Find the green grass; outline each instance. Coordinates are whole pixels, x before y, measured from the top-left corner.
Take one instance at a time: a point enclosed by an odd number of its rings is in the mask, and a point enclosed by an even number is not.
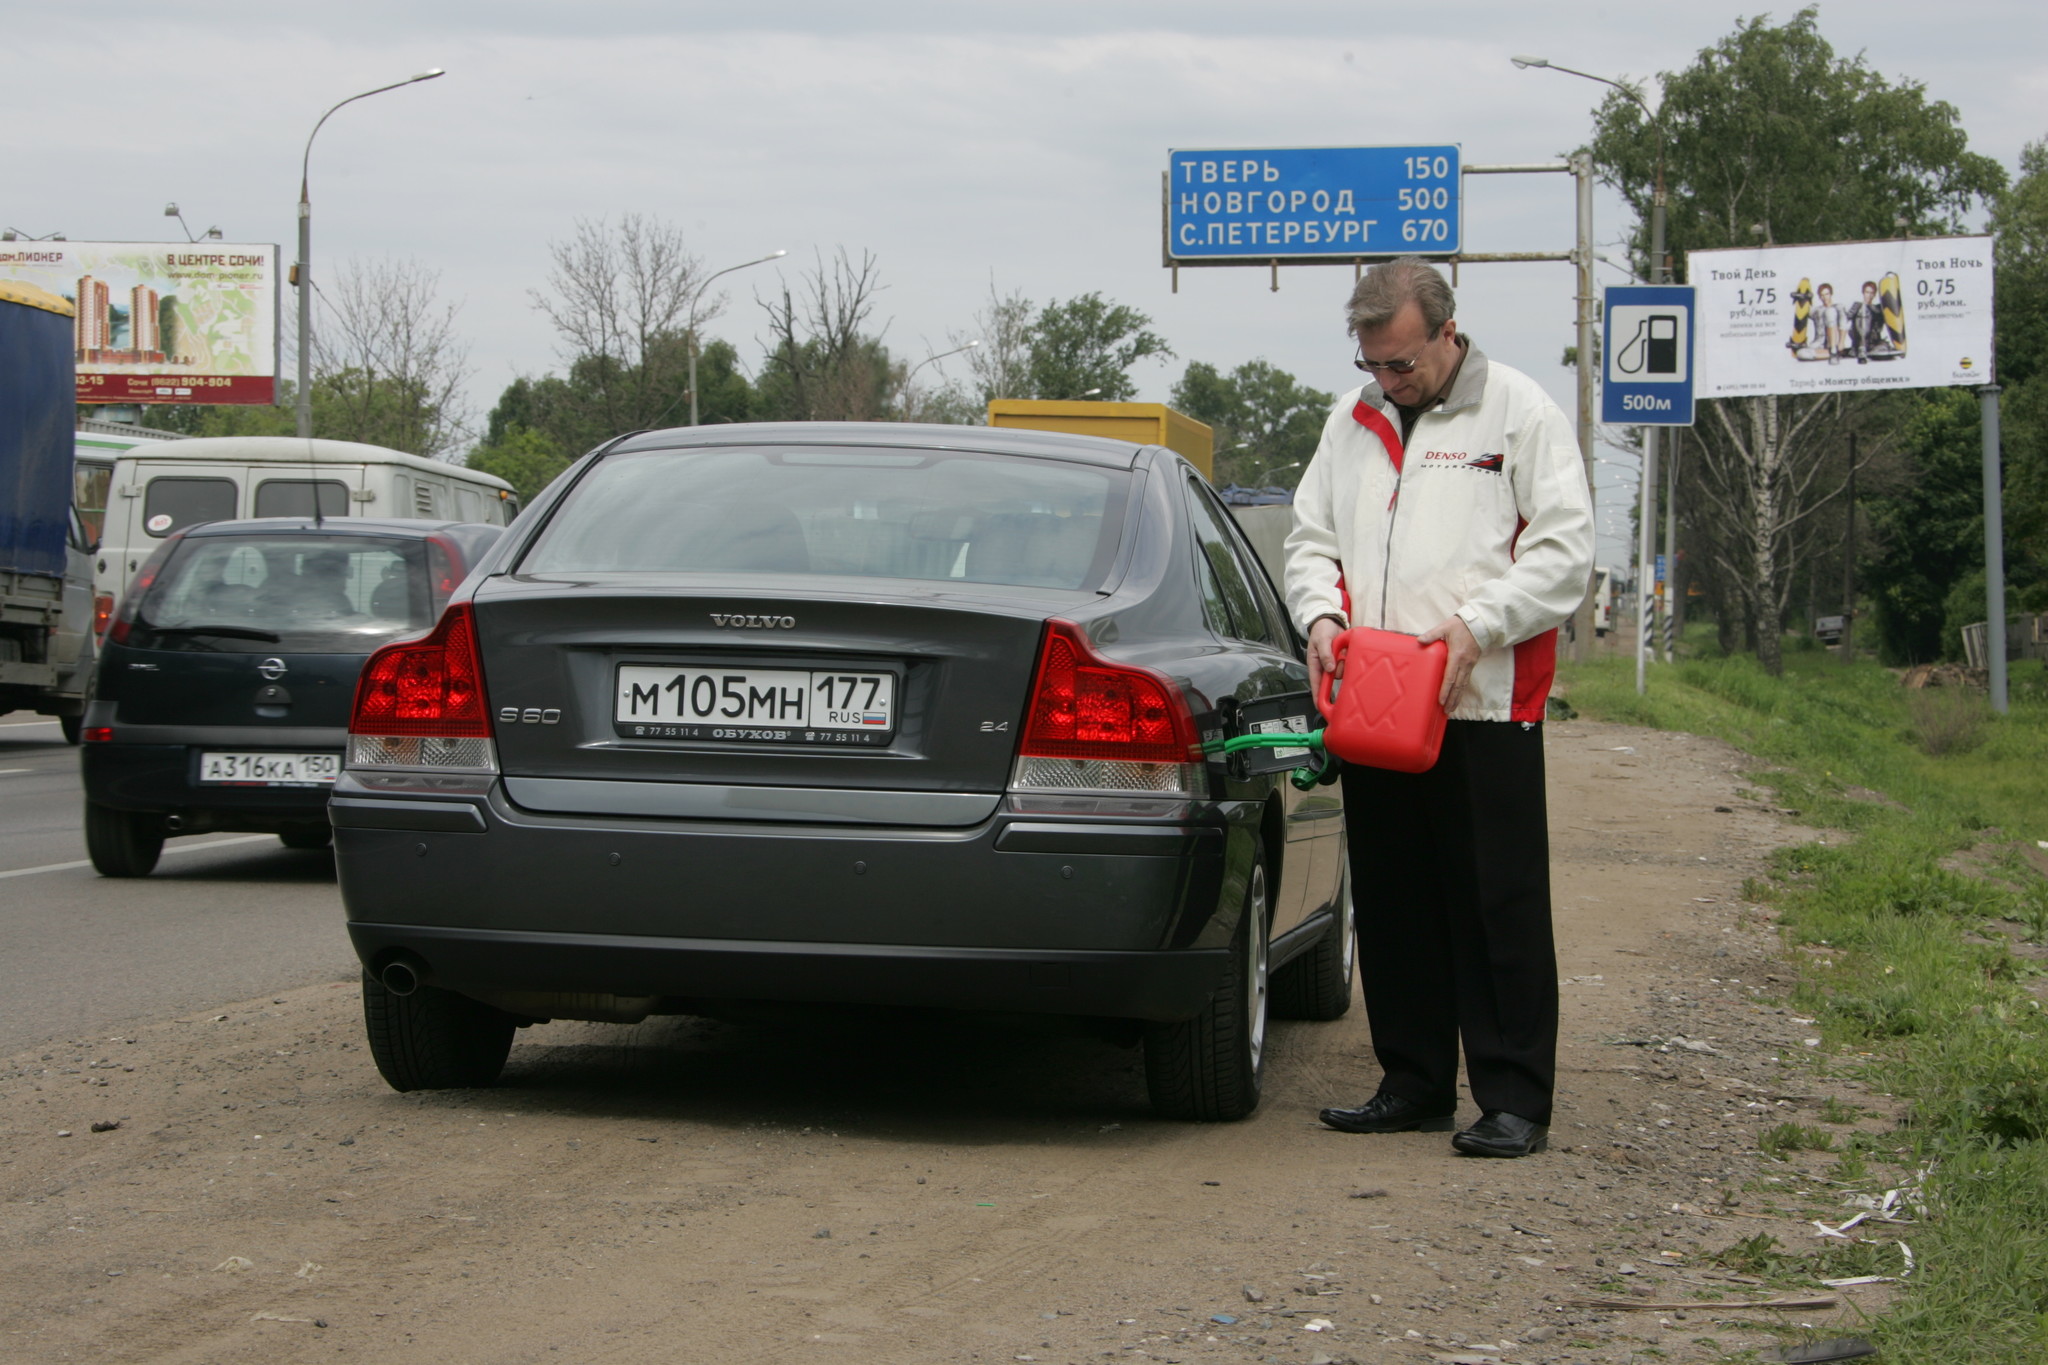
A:
[[[1749,658],[1696,658],[1650,669],[1648,696],[1636,696],[1632,659],[1602,659],[1562,670],[1571,704],[1587,717],[1724,738],[1760,761],[1748,780],[1808,824],[1854,836],[1796,843],[1775,855],[1769,877],[1752,879],[1743,894],[1773,906],[1788,945],[1812,947],[1792,996],[1824,1041],[1806,1063],[1860,1076],[1911,1103],[1905,1127],[1879,1144],[1854,1136],[1835,1167],[1836,1178],[1902,1183],[1908,1172],[1870,1173],[1887,1160],[1933,1171],[1925,1187],[1934,1216],[1909,1235],[1918,1264],[1896,1306],[1872,1327],[1888,1358],[1959,1365],[2016,1365],[2048,1359],[2048,1019],[2027,986],[2039,974],[1992,932],[1970,941],[1990,920],[2015,920],[2035,943],[2048,937],[2048,885],[2010,845],[2048,838],[2048,679],[2036,664],[2015,665],[2010,712],[2002,717],[1965,693],[1931,699],[1904,692],[1890,672],[1867,662],[1849,668],[1822,652],[1786,652],[1784,676],[1771,679]],[[1826,1132],[1787,1124],[1764,1135],[1767,1149],[1796,1150]],[[1788,1271],[1788,1258],[1767,1244],[1731,1247],[1735,1259]],[[1955,855],[1981,843],[1982,876],[1942,866]],[[1842,1123],[1855,1116],[1828,1109],[1822,1121]]]

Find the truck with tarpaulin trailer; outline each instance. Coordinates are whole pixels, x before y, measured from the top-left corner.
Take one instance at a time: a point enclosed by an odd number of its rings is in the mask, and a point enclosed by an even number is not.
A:
[[[0,279],[0,713],[27,710],[58,718],[69,741],[76,743],[92,659],[91,543],[73,504],[76,427],[74,309],[68,300],[35,286]]]

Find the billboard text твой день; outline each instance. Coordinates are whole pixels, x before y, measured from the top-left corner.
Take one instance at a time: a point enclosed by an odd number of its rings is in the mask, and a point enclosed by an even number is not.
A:
[[[1992,383],[1993,277],[1990,237],[1974,236],[1702,251],[1688,253],[1688,279],[1698,292],[1696,394],[1703,398],[1977,385]]]

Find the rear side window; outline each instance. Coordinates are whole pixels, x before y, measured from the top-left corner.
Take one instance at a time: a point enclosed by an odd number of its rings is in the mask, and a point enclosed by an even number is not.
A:
[[[834,449],[722,449],[648,452],[614,455],[593,466],[568,494],[517,571],[530,575],[664,571],[805,574],[842,578],[884,577],[1065,589],[1080,589],[1100,581],[1115,551],[1128,479],[1123,472],[1057,462],[958,452]]]
[[[243,652],[289,650],[300,652],[352,652],[430,625],[436,604],[425,545],[421,541],[347,536],[293,535],[201,536],[180,541],[142,600],[127,642],[142,648]]]
[[[237,516],[238,486],[234,481],[221,478],[162,476],[150,480],[145,490],[144,529],[150,536],[160,538],[182,528],[208,522],[233,519]]]
[[[311,517],[317,514],[322,517],[338,517],[348,514],[348,487],[338,480],[271,479],[258,484],[253,515],[257,517]]]
[[[1220,633],[1253,642],[1273,643],[1273,631],[1228,531],[1221,523],[1222,515],[1191,481],[1187,489],[1197,551],[1201,560],[1198,571],[1211,626]]]
[[[113,468],[109,465],[80,460],[74,467],[74,505],[85,524],[89,543],[101,539]]]

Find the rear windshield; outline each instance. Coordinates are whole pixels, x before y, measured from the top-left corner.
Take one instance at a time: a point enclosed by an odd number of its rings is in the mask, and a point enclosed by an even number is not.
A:
[[[233,652],[346,653],[364,651],[393,638],[428,627],[446,594],[434,588],[449,572],[429,573],[430,545],[419,540],[315,535],[191,536],[178,545],[142,601],[126,642],[141,648]]]
[[[857,450],[722,450],[652,451],[611,456],[598,463],[570,491],[518,569],[527,575],[670,571],[882,577],[1073,589],[1099,582],[1114,551],[1128,477],[1121,472],[1063,463],[967,453]]]

